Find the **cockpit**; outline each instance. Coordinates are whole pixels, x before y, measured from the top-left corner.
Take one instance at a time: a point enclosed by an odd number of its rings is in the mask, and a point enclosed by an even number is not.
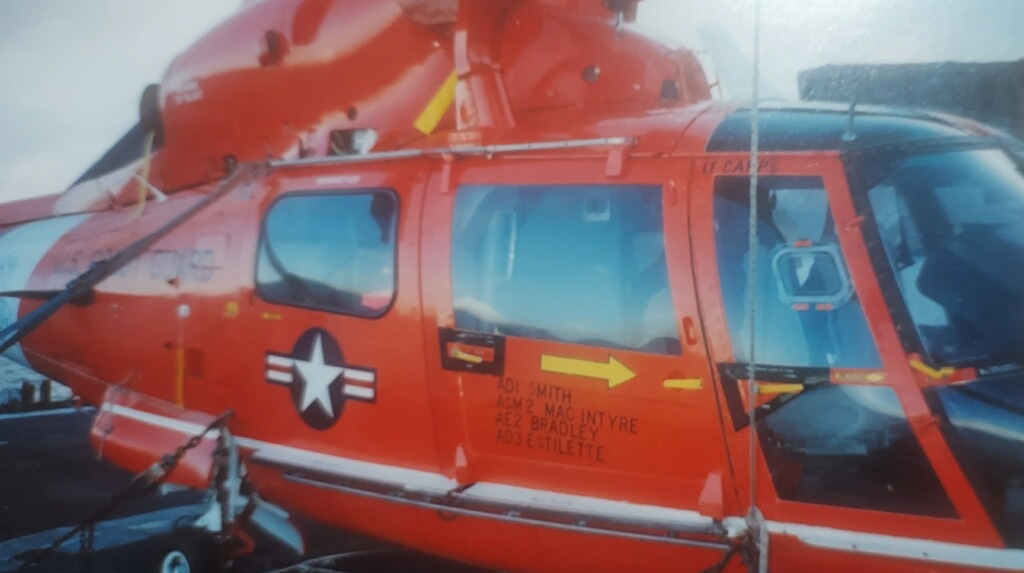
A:
[[[760,175],[753,194],[749,175],[722,175],[712,179],[715,257],[732,358],[717,364],[736,429],[749,425],[747,381],[753,362],[757,387],[754,421],[776,493],[781,500],[943,518],[957,518],[957,510],[908,420],[904,388],[893,380],[892,354],[878,344],[879,321],[890,320],[902,347],[903,369],[909,362],[925,382],[914,384],[941,425],[945,442],[1009,547],[1024,548],[1024,174],[1019,156],[1001,140],[970,137],[930,118],[867,113],[852,118],[840,112],[768,110],[761,119],[762,149],[769,153],[838,149],[842,183],[808,174],[766,173]],[[707,151],[750,151],[750,113],[741,111],[724,120],[710,140]],[[864,284],[877,283],[884,305],[866,301]],[[853,205],[844,222],[837,219],[837,197],[848,193],[841,201]],[[750,234],[751,196],[756,195],[756,231]],[[866,245],[867,257],[850,250],[853,243]],[[857,231],[856,241],[842,234]]]
[[[859,176],[857,193],[870,204],[868,233],[874,234],[886,258],[877,261],[878,273],[896,286],[899,296],[890,297],[895,315],[909,319],[908,344],[917,346],[928,361],[938,367],[971,369],[974,375],[966,382],[935,385],[925,391],[934,409],[948,421],[947,441],[974,480],[995,521],[1013,546],[1024,547],[1024,342],[1024,171],[1014,156],[995,145],[980,142],[972,145],[909,146],[903,149],[861,154],[851,162]]]

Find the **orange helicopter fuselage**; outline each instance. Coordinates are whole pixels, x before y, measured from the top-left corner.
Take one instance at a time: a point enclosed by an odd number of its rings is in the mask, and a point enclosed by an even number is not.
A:
[[[63,309],[8,353],[100,405],[92,437],[106,458],[141,471],[227,409],[252,482],[262,497],[322,522],[468,562],[514,571],[702,571],[721,560],[752,503],[765,515],[771,567],[788,571],[1024,571],[1024,552],[1011,547],[944,433],[926,391],[939,377],[969,379],[976,371],[933,368],[906,344],[880,278],[842,142],[846,110],[775,109],[779,122],[799,120],[824,143],[789,145],[769,125],[766,145],[754,163],[747,133],[731,122],[749,112],[739,106],[710,102],[709,86],[691,53],[669,51],[611,23],[597,2],[499,2],[439,15],[439,22],[418,23],[413,3],[288,1],[253,3],[173,63],[160,93],[161,141],[154,155],[74,186],[63,197],[13,204],[0,219],[0,284],[4,291],[52,292],[225,184],[229,192],[99,285],[90,300]],[[911,479],[867,478],[860,493],[827,482],[844,460],[865,472],[859,448],[785,450],[787,426],[760,425],[760,442],[750,436],[746,382],[734,369],[747,356],[733,318],[726,253],[730,241],[748,241],[747,227],[724,228],[729,189],[749,181],[753,164],[777,205],[796,190],[821,202],[819,239],[778,244],[767,258],[801,262],[799,249],[842,264],[837,287],[823,299],[796,292],[783,306],[806,328],[820,320],[873,348],[864,362],[808,364],[757,380],[765,416],[820,382],[856,407],[823,413],[821,425],[850,410],[863,418],[883,412],[901,440],[883,452],[917,471]],[[208,480],[210,445],[190,453],[173,478],[200,487]],[[923,118],[877,116],[894,124],[889,143],[916,129],[953,136],[956,128]],[[795,321],[769,312],[777,300],[753,301],[783,340]],[[339,153],[337,137],[366,137],[373,130],[372,152]],[[22,317],[39,304],[24,297],[0,299]],[[168,200],[139,199],[138,172]],[[856,304],[859,320],[838,317]],[[810,368],[818,379],[791,379]]]

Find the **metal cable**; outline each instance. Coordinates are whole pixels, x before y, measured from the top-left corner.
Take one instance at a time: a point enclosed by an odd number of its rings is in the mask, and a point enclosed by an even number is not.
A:
[[[336,573],[345,573],[336,567],[349,560],[372,556],[406,552],[404,549],[396,549],[384,548],[382,549],[375,549],[357,550],[312,558],[283,568],[274,570],[267,573],[316,573],[322,571]]]
[[[111,256],[93,263],[86,271],[76,276],[61,290],[36,309],[0,330],[0,354],[13,346],[43,323],[65,305],[92,293],[95,287],[146,252],[151,247],[175,229],[233,190],[242,179],[242,175],[254,172],[260,166],[250,164],[234,171],[215,189],[150,233],[136,240]]]
[[[755,11],[754,34],[753,81],[751,120],[751,144],[749,206],[748,265],[747,290],[748,361],[748,409],[750,433],[749,451],[750,509],[756,508],[756,452],[757,430],[755,421],[756,407],[756,344],[757,266],[757,251],[758,243],[757,230],[759,213],[757,195],[759,180],[759,117],[760,15],[760,0],[755,0],[754,7]]]
[[[758,233],[759,205],[758,201],[760,128],[759,123],[761,20],[761,0],[754,0],[753,77],[752,84],[749,213],[747,303],[748,345],[748,404],[749,426],[749,489],[748,531],[754,536],[749,541],[755,545],[758,555],[757,572],[764,573],[768,572],[768,533],[764,519],[757,505],[757,462],[756,451],[758,440],[758,431],[755,417],[756,413],[758,389],[756,383],[756,325],[758,260]]]
[[[111,513],[126,500],[136,495],[142,494],[163,483],[189,451],[199,446],[208,434],[214,430],[223,426],[230,417],[234,414],[233,410],[228,410],[212,421],[202,432],[191,437],[186,443],[179,447],[171,454],[166,455],[142,472],[133,477],[132,481],[121,491],[110,499],[107,503],[73,528],[53,541],[49,546],[25,561],[20,570],[38,566],[39,564],[55,555],[63,544],[77,535],[80,536],[80,552],[91,552],[95,536],[94,526]]]

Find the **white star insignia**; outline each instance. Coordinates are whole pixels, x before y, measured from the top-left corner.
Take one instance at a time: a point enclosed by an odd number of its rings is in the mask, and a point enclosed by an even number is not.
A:
[[[323,410],[332,419],[334,415],[330,392],[330,385],[343,373],[344,368],[324,363],[322,337],[318,335],[312,347],[311,355],[308,360],[295,359],[294,366],[303,381],[302,397],[299,412],[305,412],[316,401]]]

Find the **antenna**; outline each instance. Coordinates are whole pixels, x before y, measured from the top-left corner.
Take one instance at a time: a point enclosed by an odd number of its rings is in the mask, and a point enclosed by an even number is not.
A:
[[[626,22],[635,22],[637,11],[637,5],[640,0],[604,0],[604,4],[606,8],[615,13],[616,18],[615,23],[615,27],[617,34],[621,34]]]
[[[761,21],[760,0],[754,0],[754,42],[751,120],[749,200],[750,210],[749,219],[747,285],[746,309],[748,329],[748,369],[749,431],[749,478],[750,514],[757,507],[756,458],[757,429],[756,422],[756,397],[758,389],[756,382],[756,329],[755,325],[757,301],[757,251],[759,243],[757,232],[759,215],[758,210],[758,192],[760,164],[760,96],[759,92],[760,76]]]
[[[851,142],[856,140],[857,136],[854,127],[854,121],[857,102],[858,99],[856,91],[851,100],[848,111],[846,130],[842,137],[843,142]]]
[[[757,444],[759,440],[756,416],[758,388],[756,378],[756,348],[757,284],[758,212],[758,204],[760,133],[760,97],[759,88],[761,72],[760,66],[761,38],[761,0],[754,0],[753,13],[754,22],[753,39],[754,46],[752,100],[751,113],[750,186],[749,190],[750,214],[748,244],[747,295],[748,335],[748,373],[749,457],[748,461],[749,497],[749,506],[746,524],[750,539],[757,556],[757,564],[749,563],[750,572],[768,573],[769,534],[765,520],[757,502]]]

